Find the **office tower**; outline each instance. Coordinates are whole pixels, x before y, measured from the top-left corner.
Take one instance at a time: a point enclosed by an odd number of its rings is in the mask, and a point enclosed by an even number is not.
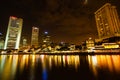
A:
[[[43,39],[42,37],[43,43],[43,44],[48,45],[50,45],[51,41],[50,40],[50,35],[49,37],[48,32],[44,32]]]
[[[33,46],[38,46],[38,40],[39,32],[39,28],[35,27],[32,27],[32,31],[31,44]]]
[[[21,36],[22,28],[23,19],[11,16],[10,15],[8,26],[6,37],[4,49],[19,49],[20,40]]]
[[[113,6],[109,3],[107,3],[104,5],[99,9],[95,12],[95,16],[96,22],[98,33],[99,39],[103,39],[115,36],[118,36],[120,33],[120,21],[119,20],[117,11],[115,6]]]

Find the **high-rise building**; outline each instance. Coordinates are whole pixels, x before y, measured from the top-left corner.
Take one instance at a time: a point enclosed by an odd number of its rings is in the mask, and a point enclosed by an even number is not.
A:
[[[24,38],[22,40],[22,46],[27,46],[27,40],[28,39]]]
[[[0,49],[4,49],[4,40],[3,35],[4,34],[0,33]]]
[[[23,19],[11,16],[10,15],[8,26],[7,32],[6,36],[4,49],[19,49],[20,40],[21,36],[22,28]]]
[[[98,33],[99,39],[103,39],[108,38],[115,36],[119,36],[120,32],[120,23],[117,11],[115,6],[113,6],[109,3],[107,3],[104,5],[99,9],[95,12],[95,16],[96,22]]]
[[[48,32],[44,32],[43,39],[42,37],[43,43],[43,44],[50,45],[51,42],[50,37],[48,34]]]
[[[39,28],[36,27],[32,27],[32,31],[31,44],[33,46],[38,46],[38,42],[39,32]]]

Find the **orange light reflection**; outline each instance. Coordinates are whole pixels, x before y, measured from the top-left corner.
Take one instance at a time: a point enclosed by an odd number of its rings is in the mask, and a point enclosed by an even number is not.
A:
[[[111,72],[116,71],[116,72],[120,72],[120,55],[97,55],[93,56],[88,56],[88,60],[90,68],[91,68],[94,73],[94,75],[98,76],[97,75],[97,69],[99,68],[103,68],[107,69]]]

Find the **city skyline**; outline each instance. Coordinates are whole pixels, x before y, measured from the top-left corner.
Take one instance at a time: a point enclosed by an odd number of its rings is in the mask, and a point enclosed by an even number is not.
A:
[[[95,0],[91,1],[90,0],[85,3],[85,5],[83,0],[79,1],[66,1],[60,2],[60,0],[54,1],[55,0],[49,1],[45,0],[45,2],[42,0],[36,1],[38,0],[34,1],[31,0],[31,2],[23,1],[18,2],[16,1],[12,1],[9,3],[13,3],[12,5],[7,3],[6,5],[8,5],[11,7],[5,7],[5,4],[3,4],[10,1],[5,1],[1,3],[1,5],[0,9],[3,10],[0,14],[0,32],[1,32],[5,35],[6,35],[8,20],[11,15],[18,17],[23,18],[24,21],[23,26],[22,35],[27,35],[29,39],[31,38],[31,34],[32,26],[38,26],[40,30],[40,36],[44,31],[48,31],[52,41],[55,42],[61,42],[61,41],[80,44],[80,43],[86,39],[90,38],[88,37],[98,38],[97,29],[95,22],[94,12],[106,3],[109,2],[113,5],[117,7],[118,14],[120,14],[119,9],[120,11],[119,5],[119,1],[117,0],[116,1],[112,0],[103,0],[99,1]],[[33,4],[31,3],[34,2]],[[37,4],[38,2],[38,6]],[[99,5],[96,5],[97,4]]]

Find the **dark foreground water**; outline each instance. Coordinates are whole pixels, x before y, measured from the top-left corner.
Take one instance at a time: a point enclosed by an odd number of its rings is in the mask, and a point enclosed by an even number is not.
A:
[[[120,55],[94,55],[92,56],[88,55],[84,56],[74,55],[0,55],[0,80],[120,80]]]

